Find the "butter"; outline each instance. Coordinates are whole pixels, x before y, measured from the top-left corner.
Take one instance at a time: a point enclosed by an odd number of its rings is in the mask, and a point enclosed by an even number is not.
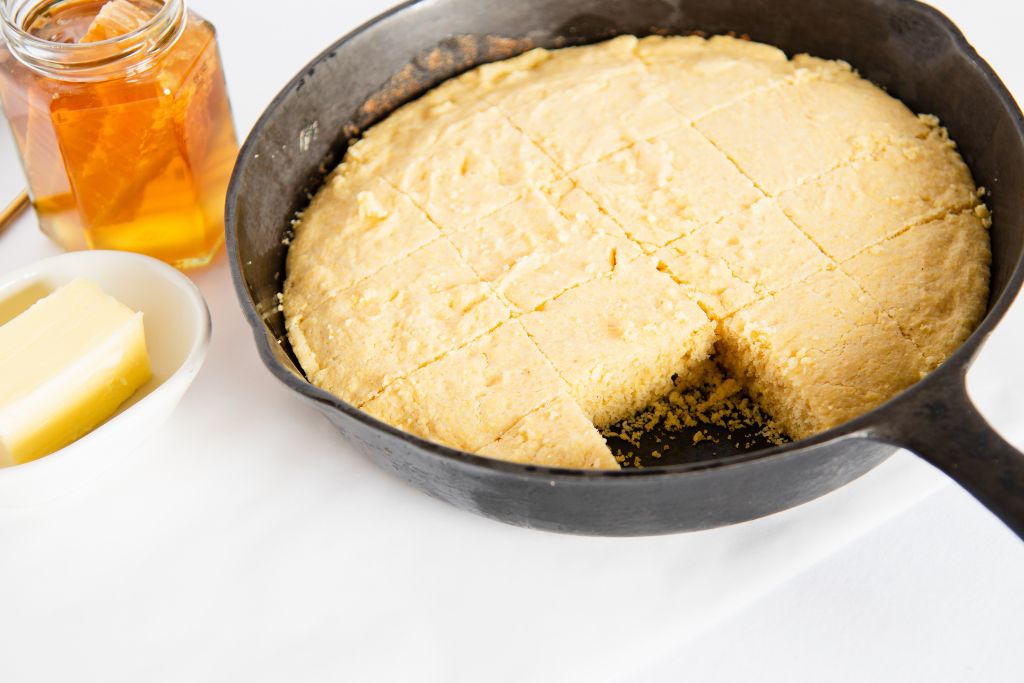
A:
[[[42,299],[0,328],[0,466],[24,463],[56,451],[79,438],[111,416],[151,375],[143,328],[143,317],[106,294],[94,282],[76,279]]]

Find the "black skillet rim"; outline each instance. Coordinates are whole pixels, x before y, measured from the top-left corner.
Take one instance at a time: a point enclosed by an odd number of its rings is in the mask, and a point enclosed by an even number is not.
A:
[[[283,100],[304,80],[306,74],[356,36],[396,14],[429,0],[408,0],[363,23],[324,49],[304,66],[274,97],[253,126],[241,148],[232,173],[226,198],[225,219],[226,242],[233,285],[247,321],[254,335],[261,361],[284,384],[304,397],[409,443],[421,450],[466,466],[530,477],[587,480],[679,475],[741,465],[745,463],[791,455],[826,443],[852,438],[866,438],[876,426],[886,423],[886,413],[902,396],[939,386],[949,374],[959,383],[986,339],[1002,319],[1024,284],[1024,257],[1019,259],[1006,286],[982,321],[966,341],[937,368],[919,381],[865,414],[811,437],[779,446],[695,462],[638,469],[606,470],[587,470],[522,464],[488,458],[449,447],[410,434],[379,420],[306,381],[300,379],[278,361],[273,352],[267,329],[246,287],[238,246],[236,206],[239,200],[241,175],[259,135]],[[957,49],[977,67],[989,86],[994,89],[1001,104],[1011,113],[1018,133],[1024,140],[1024,114],[1005,85],[989,64],[982,58],[951,19],[937,9],[917,0],[891,0],[899,4],[913,5],[930,15],[949,35]]]

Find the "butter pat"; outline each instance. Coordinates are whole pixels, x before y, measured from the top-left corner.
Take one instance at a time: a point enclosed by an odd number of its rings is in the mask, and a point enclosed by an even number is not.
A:
[[[52,293],[0,328],[0,466],[23,463],[51,453],[76,440],[103,422],[152,375],[145,343],[142,314],[133,311],[106,294],[93,282],[77,279]]]

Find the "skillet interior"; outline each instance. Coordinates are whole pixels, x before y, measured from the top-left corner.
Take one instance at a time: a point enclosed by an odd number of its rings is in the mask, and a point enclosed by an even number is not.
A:
[[[771,0],[685,1],[638,1],[625,6],[611,0],[530,1],[513,3],[446,0],[402,6],[353,33],[322,54],[281,93],[252,133],[240,157],[228,202],[228,235],[239,293],[256,304],[250,316],[258,331],[264,324],[269,340],[258,340],[265,360],[285,382],[316,402],[344,432],[395,468],[405,443],[421,454],[435,452],[451,458],[455,452],[401,436],[373,421],[305,384],[283,333],[283,318],[276,308],[284,271],[285,235],[290,221],[340,159],[349,140],[400,105],[448,77],[480,63],[508,57],[533,46],[553,47],[591,42],[622,33],[736,33],[779,46],[791,54],[807,52],[824,57],[845,59],[916,110],[937,114],[949,128],[978,183],[991,189],[989,201],[994,213],[992,294],[987,320],[957,356],[967,361],[1010,301],[1003,294],[1020,286],[1014,275],[1022,251],[1024,194],[1014,191],[1024,183],[1024,159],[1017,111],[1002,86],[947,20],[929,7],[902,0],[846,0],[810,3]],[[797,498],[780,495],[769,505],[780,509],[831,489],[874,465],[892,449],[861,446],[844,468],[805,487]],[[862,419],[795,446],[762,453],[800,453],[835,444],[884,411],[884,407]],[[538,468],[493,466],[492,471],[528,476]],[[462,492],[429,491],[470,508]],[[753,511],[721,515],[728,521],[764,513]],[[422,480],[429,466],[418,475],[396,469],[405,479]],[[459,463],[478,465],[479,459],[466,457]],[[705,519],[699,527],[722,522]]]

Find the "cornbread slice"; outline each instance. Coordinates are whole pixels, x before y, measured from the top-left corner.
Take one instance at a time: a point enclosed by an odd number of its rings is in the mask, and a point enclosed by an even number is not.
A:
[[[600,161],[572,172],[571,177],[638,242],[649,252],[696,229],[700,224],[712,222],[746,207],[762,196],[750,181],[700,134],[688,125],[650,141],[641,142]]]
[[[291,247],[288,252],[284,304],[288,316],[305,312],[337,293],[354,285],[397,259],[402,258],[441,236],[440,231],[409,199],[383,180],[362,172],[347,173],[344,165],[329,178],[296,225]]]
[[[964,342],[984,316],[987,304],[991,257],[986,214],[969,210],[913,227],[898,236],[869,248],[843,264],[843,269],[874,298],[923,352],[928,370],[937,366]],[[914,268],[905,268],[905,262],[909,254],[913,254]]]
[[[510,461],[556,467],[587,469],[619,469],[619,465],[601,435],[592,425],[575,402],[567,394],[561,394],[522,418],[496,441],[480,449],[479,455]]]
[[[899,138],[879,144],[874,154],[837,169],[817,179],[779,196],[780,206],[832,257],[842,261],[870,245],[893,235],[906,227],[949,212],[975,206],[979,201],[971,175],[942,127],[932,127],[925,138]]]
[[[713,317],[725,317],[762,296],[779,291],[817,271],[827,268],[831,262],[810,239],[797,228],[770,199],[762,199],[746,209],[717,223],[705,226],[670,244],[660,257],[677,280],[701,291],[701,301],[708,305]],[[721,263],[726,267],[715,274],[698,268],[696,273],[686,273],[694,254],[712,264]]]
[[[529,338],[518,321],[509,321],[473,342],[450,353],[392,384],[363,406],[363,410],[380,419],[416,435],[460,449],[473,452],[495,441],[526,415],[565,391],[565,385]],[[585,432],[593,426],[567,422],[566,427]],[[522,458],[532,457],[530,452],[522,452]]]
[[[686,376],[691,368],[708,357],[714,342],[714,327],[704,313],[669,276],[657,270],[655,262],[646,256],[614,269],[611,274],[567,291],[533,312],[519,318],[527,332],[569,385],[571,394],[599,429],[631,414],[671,388],[673,374]]]
[[[843,63],[805,60],[805,64],[821,67],[815,70],[801,69],[797,77],[782,86],[755,92],[750,96],[696,121],[696,127],[737,164],[741,170],[770,195],[775,196],[851,160],[871,147],[873,141],[882,137],[926,137],[930,127],[903,104],[872,84],[860,78]]]
[[[721,323],[720,359],[726,369],[747,387],[753,397],[796,438],[803,438],[837,425],[867,411],[921,378],[927,370],[926,362],[915,345],[901,334],[896,324],[843,271],[832,269],[817,273],[806,280],[737,312]]]
[[[758,89],[770,87],[793,74],[795,68],[782,51],[769,45],[721,36],[714,36],[708,39],[695,36],[673,37],[650,36],[640,40],[636,51],[639,58],[647,63],[650,73],[663,82],[665,87],[660,90],[669,104],[689,120],[695,120],[717,108],[751,93]]]
[[[522,199],[451,234],[452,242],[480,276],[519,312],[526,312],[571,287],[609,272],[619,263],[625,263],[640,255],[640,249],[623,235],[614,223],[599,220],[601,214],[595,205],[591,211],[574,211],[583,200],[573,191],[564,212],[555,204],[559,199],[531,188]]]
[[[659,262],[658,269],[667,273],[683,287],[688,296],[698,304],[710,319],[719,320],[759,298],[757,293],[751,285],[737,277],[723,258],[719,257],[710,258],[700,251],[700,244],[693,245],[691,241],[684,238],[659,249],[652,257]]]
[[[530,88],[519,88],[512,94],[502,91],[491,97],[518,128],[522,130],[533,140],[564,170],[571,170],[596,161],[616,151],[686,124],[686,120],[667,103],[664,84],[646,75],[642,62],[636,61],[628,71],[621,68],[614,74],[567,84],[561,80],[531,81]]]
[[[450,123],[431,137],[430,145],[422,141],[413,146],[399,144],[388,136],[366,137],[373,145],[353,145],[354,158],[366,161],[374,171],[410,197],[444,231],[451,231],[487,215],[517,199],[527,187],[544,188],[560,177],[560,173],[551,161],[521,132],[514,127],[497,108],[490,107],[463,118],[453,117]]]
[[[447,80],[418,98],[397,109],[380,122],[366,130],[361,138],[352,143],[346,153],[345,162],[378,173],[380,169],[394,163],[397,157],[396,150],[412,150],[427,149],[438,144],[447,129],[467,120],[492,107],[487,101],[479,96],[475,72],[471,71],[458,77]],[[371,100],[363,108],[374,109],[375,103]]]
[[[294,350],[311,381],[355,405],[360,405],[391,381],[488,331],[509,317],[510,312],[478,278],[446,240],[439,239],[400,259],[352,287],[339,293],[308,314],[293,314],[287,318],[289,336]]]

